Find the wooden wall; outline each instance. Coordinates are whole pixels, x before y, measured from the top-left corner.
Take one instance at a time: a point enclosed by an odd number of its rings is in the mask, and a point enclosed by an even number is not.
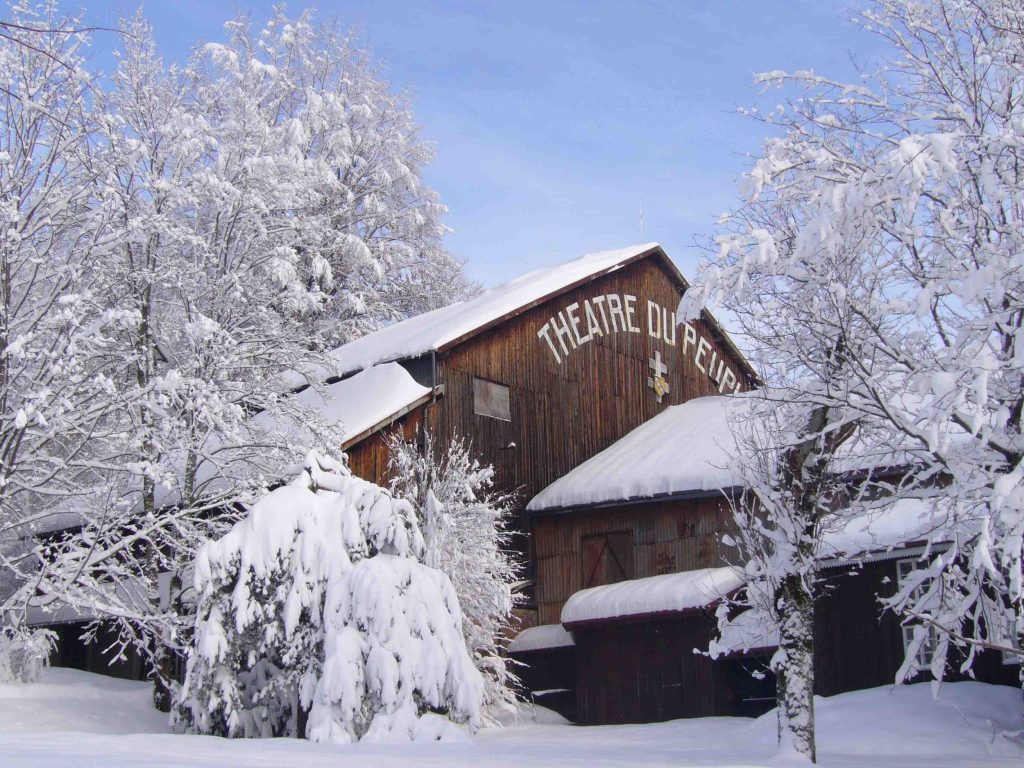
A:
[[[538,618],[540,624],[559,623],[562,606],[573,592],[605,582],[594,580],[592,557],[585,556],[588,540],[603,533],[626,532],[632,537],[632,579],[723,565],[728,551],[720,540],[731,525],[731,516],[726,501],[719,496],[685,501],[661,501],[536,518],[532,522],[532,543],[536,567]]]
[[[654,301],[673,320],[683,287],[657,258],[645,258],[554,298],[438,354],[437,370],[445,395],[349,450],[350,466],[358,476],[387,485],[386,434],[400,429],[409,439],[424,425],[443,440],[457,434],[467,440],[476,454],[495,467],[496,488],[515,492],[520,513],[537,492],[673,404],[719,392],[720,385],[694,363],[694,346],[686,348],[684,328],[675,327],[674,344],[648,333],[647,301]],[[624,527],[635,531],[635,577],[721,564],[718,539],[722,514],[712,505],[660,508],[651,511],[611,510],[583,517],[538,521],[526,537],[515,540],[529,560],[529,575],[537,577],[543,608],[540,623],[557,622],[562,603],[581,583],[578,536]],[[559,363],[537,331],[567,306],[607,294],[635,295],[639,333],[622,331],[600,335],[570,352]],[[473,377],[501,383],[510,387],[510,422],[474,414]],[[705,320],[692,323],[697,334],[710,342],[703,360],[705,369],[711,357],[725,361],[742,379],[742,368]],[[665,363],[670,391],[660,404],[647,382],[652,373],[648,361],[658,352]],[[529,523],[523,517],[519,529],[526,534]]]
[[[712,715],[757,715],[773,707],[774,683],[771,675],[759,682],[750,677],[750,669],[765,670],[770,653],[750,658],[734,657],[713,661],[692,651],[706,648],[715,631],[713,615],[703,610],[667,616],[587,623],[574,628],[578,721],[582,724],[630,723]],[[899,618],[883,610],[877,597],[892,594],[896,583],[896,560],[867,563],[859,568],[827,569],[823,574],[823,592],[815,611],[815,693],[826,696],[892,684],[904,656]],[[972,667],[974,678],[983,682],[1017,686],[1017,666],[1003,665],[999,653],[981,652]],[[947,681],[967,678],[957,670],[961,660],[953,653],[946,674]],[[932,677],[925,671],[914,682],[926,682]]]
[[[400,432],[406,440],[415,440],[420,427],[438,407],[436,402],[427,404],[401,418],[390,426],[372,435],[346,451],[350,468],[355,475],[387,488],[390,480],[390,474],[388,470],[389,458],[387,443],[391,435]]]
[[[56,624],[45,627],[55,632],[57,639],[47,662],[52,666],[77,669],[93,673],[132,680],[143,680],[147,678],[148,666],[134,649],[128,649],[124,658],[115,658],[115,654],[110,648],[116,644],[117,635],[110,622],[103,622],[97,631],[95,640],[87,645],[81,638],[86,629],[88,621]]]
[[[693,648],[707,648],[714,625],[713,616],[701,613],[638,623],[611,623],[576,631],[577,722],[585,725],[655,722],[678,718],[731,714],[736,706],[727,666],[693,653]]]
[[[496,480],[505,489],[518,489],[522,507],[542,489],[672,404],[718,392],[719,385],[694,365],[692,346],[683,357],[682,329],[676,328],[674,345],[642,333],[618,332],[600,336],[574,350],[558,364],[538,332],[557,311],[600,294],[636,295],[638,313],[645,322],[648,299],[675,313],[682,289],[655,258],[647,258],[567,292],[457,346],[439,357],[439,372],[446,389],[437,425],[445,434],[463,434],[496,470]],[[472,382],[474,375],[507,385],[511,391],[511,422],[473,414]],[[651,373],[648,362],[658,351],[669,368],[666,377],[672,389],[660,405],[646,382]],[[715,340],[706,356],[731,359],[723,344]],[[695,329],[709,340],[714,338],[708,323],[695,321]]]
[[[897,560],[887,560],[856,567],[824,570],[821,586],[827,591],[815,607],[815,641],[816,645],[815,686],[816,694],[828,696],[849,691],[893,684],[904,655],[900,619],[890,611],[883,611],[878,598],[893,595],[897,584]],[[973,671],[976,678],[988,683],[1016,685],[1018,667],[1002,664],[1000,653],[981,652],[975,660]],[[945,676],[950,680],[965,679],[958,670],[961,658],[953,649]],[[920,678],[928,681],[931,676],[925,672]]]
[[[516,665],[513,670],[520,680],[524,690],[533,702],[554,710],[571,721],[576,721],[578,717],[577,708],[576,656],[574,646],[537,650],[510,654]]]

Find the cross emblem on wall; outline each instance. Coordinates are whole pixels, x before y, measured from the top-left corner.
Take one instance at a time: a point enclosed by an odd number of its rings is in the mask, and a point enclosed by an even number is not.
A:
[[[660,404],[664,396],[670,392],[670,387],[668,382],[664,375],[668,372],[667,366],[662,360],[660,351],[655,351],[655,358],[649,358],[649,366],[652,371],[652,375],[647,378],[647,386],[654,390],[657,402]]]

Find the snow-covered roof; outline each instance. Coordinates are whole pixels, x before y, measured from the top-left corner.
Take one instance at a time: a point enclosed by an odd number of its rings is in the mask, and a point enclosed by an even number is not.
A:
[[[820,558],[843,560],[856,559],[864,555],[890,552],[917,542],[926,542],[933,545],[949,540],[957,524],[946,515],[937,499],[904,498],[887,505],[879,499],[879,509],[863,513],[846,520],[840,519],[835,529],[824,533],[820,554]]]
[[[732,567],[710,568],[630,580],[582,590],[573,594],[564,605],[560,617],[563,625],[581,622],[688,610],[707,606],[726,596],[744,583],[741,571]]]
[[[30,604],[26,609],[25,620],[27,626],[34,627],[65,623],[90,621],[100,617],[96,612],[59,602],[55,602],[45,605]]]
[[[341,427],[343,444],[398,414],[417,401],[429,395],[431,390],[415,381],[408,371],[397,363],[391,362],[370,367],[326,387],[326,397],[311,386],[294,396],[301,408],[317,415],[327,423]],[[255,424],[270,431],[279,431],[288,427],[277,422],[268,413],[260,413],[252,419]]]
[[[572,635],[560,624],[548,624],[528,628],[519,633],[508,645],[508,651],[512,653],[520,653],[573,646],[575,644]]]
[[[327,386],[324,391],[309,387],[292,396],[299,409],[340,430],[340,447],[345,448],[356,438],[400,415],[431,394],[431,389],[420,384],[400,364],[391,362],[371,367]],[[309,428],[284,414],[264,411],[249,419],[250,426],[261,433],[270,434],[279,442],[309,448],[316,442]],[[209,494],[222,489],[229,481],[215,459],[206,458],[197,469],[196,484]],[[165,506],[177,503],[181,499],[179,489],[160,486],[157,492],[157,505]],[[208,444],[205,452],[208,457],[229,456],[237,450],[232,444]],[[293,467],[281,467],[282,477],[290,471]],[[240,450],[251,451],[244,439]]]
[[[730,620],[719,637],[711,641],[709,649],[712,656],[742,653],[777,647],[779,643],[779,631],[775,622],[767,612],[759,608],[749,608]]]
[[[700,397],[668,408],[545,488],[529,502],[527,509],[532,512],[590,506],[653,497],[724,490],[740,486],[744,482],[730,465],[739,452],[735,427],[740,424],[739,434],[759,429],[758,408],[772,405],[770,390],[754,390],[740,394]],[[836,471],[848,472],[906,465],[915,459],[905,437],[873,433],[869,436],[858,435],[841,447],[832,464]]]
[[[149,599],[146,589],[134,578],[123,578],[114,583],[104,582],[102,588],[79,593],[80,602],[76,606],[61,599],[42,595],[33,596],[28,600],[23,618],[28,626],[42,626],[54,624],[91,621],[109,615],[102,606],[109,606],[111,610],[116,612],[125,605],[132,606],[141,611],[148,609]],[[158,576],[161,608],[166,608],[169,596],[170,573],[164,572]],[[16,609],[7,614],[8,621],[18,618]]]
[[[750,393],[738,395],[702,397],[668,408],[657,416],[641,425],[606,449],[552,483],[531,500],[527,507],[530,512],[552,509],[591,505],[614,501],[696,491],[711,491],[736,486],[740,482],[728,468],[730,459],[736,452],[736,442],[729,425],[730,411],[743,407]]]
[[[473,297],[392,325],[357,339],[334,350],[330,354],[339,364],[343,373],[359,370],[379,363],[420,356],[440,349],[513,313],[528,308],[540,300],[570,288],[583,281],[611,272],[659,247],[655,242],[621,249],[592,253],[556,266],[533,271],[504,284],[485,291]]]

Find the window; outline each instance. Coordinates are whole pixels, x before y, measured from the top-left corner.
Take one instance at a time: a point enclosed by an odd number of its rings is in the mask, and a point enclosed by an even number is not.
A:
[[[927,670],[931,664],[936,643],[936,632],[935,628],[929,628],[927,638],[918,650],[914,663],[917,670]],[[916,570],[917,559],[905,559],[897,562],[897,571],[900,590],[904,587],[907,581]],[[909,619],[903,623],[902,628],[904,651],[907,652],[913,642],[915,630],[920,624]],[[927,589],[927,580],[912,588],[907,600],[911,603],[916,603],[924,594]]]
[[[505,421],[511,421],[510,406],[510,391],[508,386],[498,383],[479,378],[473,378],[474,414],[499,419]]]
[[[633,531],[620,531],[609,533],[582,536],[581,545],[583,557],[583,584],[584,588],[616,583],[634,578],[633,541]]]

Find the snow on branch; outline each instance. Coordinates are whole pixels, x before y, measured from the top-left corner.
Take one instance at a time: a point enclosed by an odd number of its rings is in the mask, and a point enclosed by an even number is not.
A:
[[[300,477],[267,495],[226,536],[203,547],[196,560],[195,587],[199,594],[195,639],[176,717],[190,731],[240,737],[302,735],[319,742],[346,743],[364,739],[460,738],[452,722],[479,727],[483,684],[463,641],[461,611],[453,588],[446,575],[419,562],[425,547],[411,506],[379,487],[353,476],[343,462],[310,452]]]

